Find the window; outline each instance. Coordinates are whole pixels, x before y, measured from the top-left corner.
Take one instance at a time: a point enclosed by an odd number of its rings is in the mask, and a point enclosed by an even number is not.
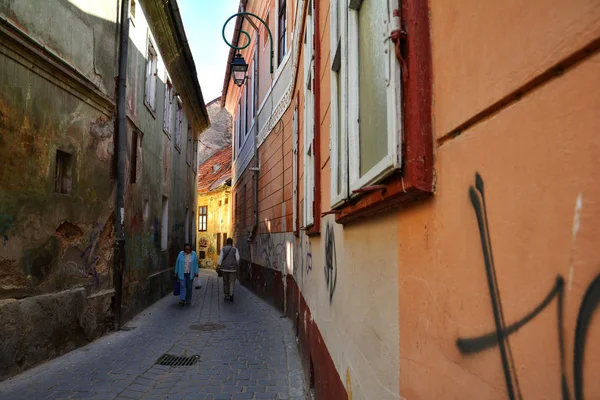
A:
[[[228,199],[227,197],[224,201],[224,204],[227,205],[228,203]]]
[[[188,121],[187,133],[187,137],[186,156],[186,161],[191,167],[192,161],[192,149],[193,151],[192,145],[193,147],[192,140],[192,130],[191,125]]]
[[[389,37],[393,29],[391,10],[397,8],[397,4],[388,8],[387,3],[374,1],[350,2],[350,6],[346,6],[347,1],[335,1],[331,29],[331,39],[336,48],[332,66],[332,128],[331,132],[332,152],[332,204],[336,205],[349,196],[348,190],[355,191],[384,179],[401,166],[398,145],[401,141],[400,90],[400,65],[396,58],[391,40],[381,40],[382,37]]]
[[[244,135],[244,139],[247,135],[249,130],[249,124],[250,120],[249,113],[249,109],[248,94],[250,86],[248,82],[248,80],[246,80],[243,91],[244,107],[243,111],[244,113],[243,125]]]
[[[309,3],[309,12],[307,16],[304,42],[305,46],[304,69],[304,75],[305,79],[304,86],[304,180],[304,227],[308,227],[314,223],[314,203],[315,187],[314,182],[315,168],[314,145],[314,128],[315,124],[314,117],[314,45],[314,32],[312,2]]]
[[[198,141],[199,140],[195,139],[193,145],[192,164],[193,170],[195,174],[197,172],[198,162],[197,163],[198,155]]]
[[[332,60],[331,65],[331,196],[332,207],[340,207],[336,212],[336,222],[344,224],[365,217],[384,213],[392,207],[403,206],[433,195],[434,170],[433,166],[432,97],[432,56],[428,2],[412,1],[402,3],[403,31],[410,32],[411,40],[402,35],[399,17],[391,17],[386,13],[398,8],[399,0],[389,0],[386,6],[374,1],[332,0],[330,14]],[[381,121],[373,122],[369,113],[375,109],[374,104],[383,106]],[[403,160],[400,170],[400,153],[411,155]],[[400,68],[398,64],[400,59],[409,61]],[[374,55],[378,57],[380,65],[375,65]],[[372,143],[365,143],[367,133]],[[392,43],[397,46],[398,54],[393,50]],[[351,195],[353,200],[345,202]]]
[[[241,108],[241,98],[238,102],[238,107],[237,118],[238,148],[238,152],[241,151],[242,144],[243,142],[243,138],[244,136],[242,132],[242,128],[241,121],[242,121],[241,114],[242,109]]]
[[[246,122],[245,129],[245,137],[249,132],[251,127],[252,119],[253,121],[252,115],[252,111],[251,107],[252,97],[251,91],[253,87],[251,81],[246,80],[245,97],[245,118]]]
[[[72,191],[72,178],[73,158],[71,154],[58,150],[57,149],[56,156],[55,185],[55,193],[70,195]]]
[[[331,3],[332,7],[331,13],[331,37],[332,49],[335,48],[332,61],[331,84],[331,136],[330,140],[331,146],[331,200],[332,206],[336,206],[348,197],[347,172],[348,159],[347,148],[347,135],[343,135],[346,129],[346,121],[344,120],[342,111],[346,109],[346,92],[347,88],[345,84],[347,71],[346,50],[347,44],[346,25],[347,13],[344,6],[345,1],[336,0]]]
[[[157,78],[157,74],[158,60],[157,52],[150,38],[148,38],[148,49],[147,60],[146,73],[145,102],[148,107],[154,112],[155,108],[156,98]]]
[[[221,249],[222,245],[221,237],[221,233],[218,233],[216,234],[217,238],[217,254],[220,254]]]
[[[162,206],[161,241],[161,248],[163,251],[168,249],[168,233],[169,229],[168,220],[169,209],[168,204],[168,198],[163,196]]]
[[[171,114],[172,107],[172,103],[173,91],[172,84],[169,78],[167,78],[167,82],[165,88],[165,96],[163,119],[164,118],[163,124],[163,128],[166,133],[170,135],[171,131],[171,127],[172,113]]]
[[[176,116],[175,137],[175,147],[179,150],[181,150],[181,139],[183,124],[183,120],[184,116],[183,113],[183,109],[181,101],[177,98],[177,112]]]
[[[138,158],[138,148],[139,132],[133,129],[132,134],[131,159],[130,166],[130,179],[132,184],[137,182]]]
[[[292,131],[293,135],[292,151],[292,155],[293,161],[292,166],[293,184],[292,182],[293,190],[293,205],[292,203],[293,211],[293,231],[296,232],[298,231],[298,148],[299,144],[298,119],[298,111],[297,100],[294,103]]]
[[[233,209],[235,224],[234,224],[237,228],[239,225],[239,209],[238,211],[239,204],[238,191],[236,191],[234,200]]]
[[[206,251],[199,251],[199,259],[205,259],[206,257]]]
[[[252,62],[252,111],[253,123],[257,114],[257,110],[259,103],[258,97],[259,93],[259,80],[258,67],[259,61],[258,54],[258,43],[257,41],[254,51],[254,56]],[[258,125],[256,129],[258,130]]]
[[[247,207],[246,202],[246,198],[247,188],[245,184],[243,187],[241,198],[242,196],[241,205],[240,203],[241,211],[241,216],[240,221],[242,230],[246,225],[246,209]]]
[[[277,42],[278,50],[278,66],[282,63],[283,59],[286,54],[286,13],[286,0],[278,0],[279,7],[278,8],[278,38]]]
[[[202,232],[208,231],[207,230],[207,206],[200,206],[198,209],[198,230]]]

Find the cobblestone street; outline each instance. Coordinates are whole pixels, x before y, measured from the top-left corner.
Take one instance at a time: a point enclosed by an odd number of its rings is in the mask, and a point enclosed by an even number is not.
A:
[[[10,379],[0,383],[0,399],[142,399],[147,400],[170,399],[226,400],[235,399],[305,399],[307,391],[291,323],[288,319],[282,318],[275,309],[238,284],[234,304],[224,302],[222,292],[222,279],[217,279],[216,273],[200,270],[202,288],[194,291],[192,305],[184,308],[178,305],[178,297],[167,296],[140,314],[126,325],[124,330],[109,334],[88,345]],[[171,367],[154,364],[165,353],[177,356],[200,356],[196,365],[184,367]]]

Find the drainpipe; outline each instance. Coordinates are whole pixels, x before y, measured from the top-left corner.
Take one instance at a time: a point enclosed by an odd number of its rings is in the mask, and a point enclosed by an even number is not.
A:
[[[121,0],[120,21],[120,37],[118,61],[117,102],[117,180],[115,216],[115,227],[114,268],[113,275],[115,291],[115,326],[117,330],[120,329],[122,320],[121,312],[123,285],[123,276],[125,260],[124,207],[125,169],[127,125],[126,106],[126,79],[128,52],[129,30],[129,0]]]

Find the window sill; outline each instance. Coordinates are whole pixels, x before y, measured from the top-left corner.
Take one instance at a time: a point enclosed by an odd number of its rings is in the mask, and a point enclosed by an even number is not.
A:
[[[320,230],[318,226],[313,223],[309,226],[305,228],[305,234],[310,237],[311,236],[316,236],[320,235]]]
[[[411,181],[399,175],[394,175],[388,179],[388,181],[382,184],[382,188],[368,193],[363,194],[344,203],[340,208],[328,213],[334,213],[336,216],[336,222],[342,224],[348,224],[358,220],[387,213],[391,210],[400,208],[416,201],[430,197],[433,193],[433,189],[432,180]]]
[[[157,117],[156,116],[155,112],[152,108],[145,99],[144,104],[146,108],[154,119],[156,120]]]

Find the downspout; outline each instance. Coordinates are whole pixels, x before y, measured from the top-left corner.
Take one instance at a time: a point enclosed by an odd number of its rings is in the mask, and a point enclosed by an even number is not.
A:
[[[116,197],[115,218],[115,251],[113,276],[115,291],[115,326],[117,330],[121,328],[122,317],[121,313],[123,286],[123,276],[125,260],[124,205],[125,171],[126,145],[127,124],[126,107],[126,80],[128,53],[129,29],[129,22],[128,18],[129,8],[129,0],[121,0],[120,25],[120,37],[118,61],[117,102],[117,179]]]
[[[259,187],[258,189],[260,168],[258,146],[259,130],[260,130],[258,118],[258,109],[259,105],[257,100],[259,99],[258,69],[260,56],[259,55],[260,51],[256,51],[256,46],[254,51],[256,56],[254,63],[256,66],[253,78],[256,82],[255,86],[256,90],[252,92],[254,97],[253,102],[255,103],[254,108],[255,119],[254,150],[254,176],[253,174],[254,182],[254,225],[252,231],[253,236],[257,230],[259,221],[258,218],[258,195]],[[259,39],[257,34],[257,39],[255,45],[259,46]]]

